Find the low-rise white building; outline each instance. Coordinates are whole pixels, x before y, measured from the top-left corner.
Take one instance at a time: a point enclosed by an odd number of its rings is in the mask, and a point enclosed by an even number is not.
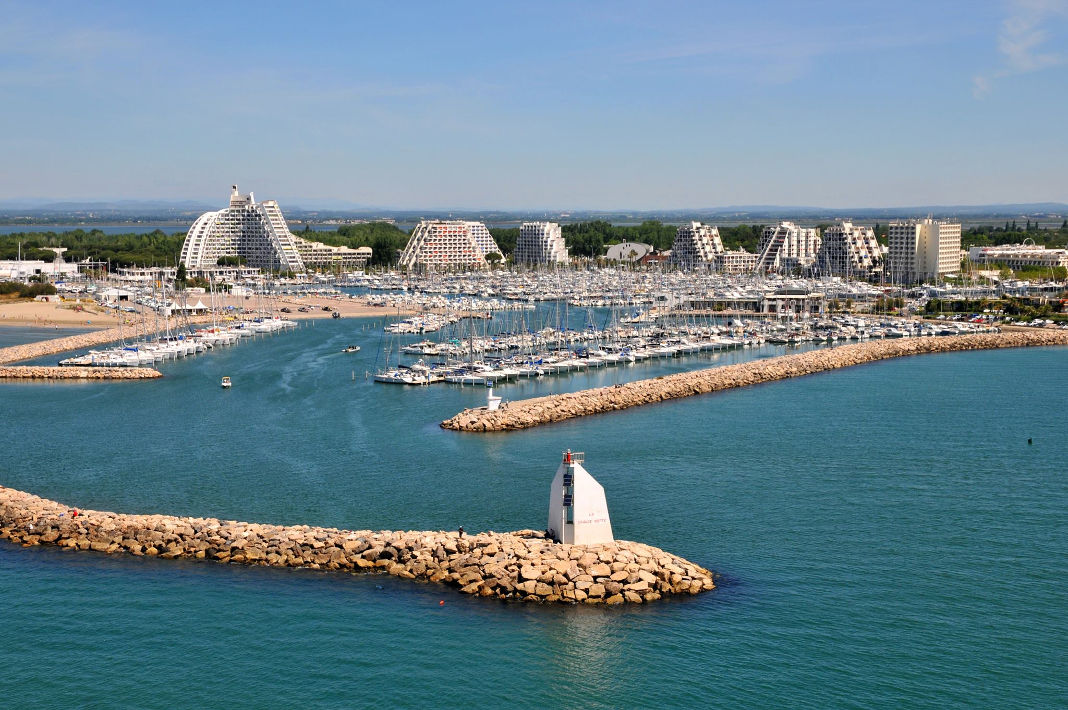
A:
[[[232,283],[244,280],[253,280],[262,276],[262,270],[247,266],[207,266],[187,269],[187,278],[201,278],[210,282],[219,283]],[[120,267],[116,273],[117,277],[121,282],[129,283],[150,284],[160,282],[171,283],[176,277],[177,269],[173,267]]]
[[[76,276],[78,272],[78,264],[58,260],[54,261],[34,260],[0,260],[0,280],[14,280],[23,281],[36,276],[44,277],[51,280]]]
[[[303,239],[298,237],[295,242],[305,267],[324,269],[361,270],[367,265],[373,253],[370,247],[364,246],[353,248],[341,246],[328,245],[320,242]]]
[[[609,246],[606,252],[605,258],[611,261],[630,262],[636,262],[654,251],[654,247],[649,244],[625,241],[620,243]]]
[[[726,274],[738,274],[749,273],[755,270],[758,258],[757,254],[748,252],[743,249],[736,251],[725,251],[715,255],[713,263],[714,270]]]
[[[1052,268],[1057,267],[1068,267],[1068,249],[1048,249],[1044,246],[1038,246],[1030,239],[1021,244],[989,246],[974,246],[969,249],[968,258],[972,263],[982,265],[999,264],[1011,269],[1018,269],[1028,267]],[[1031,244],[1026,243],[1031,240]]]

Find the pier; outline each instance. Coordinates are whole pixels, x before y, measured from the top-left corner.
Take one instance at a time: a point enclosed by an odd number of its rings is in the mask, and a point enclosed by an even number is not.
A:
[[[10,488],[0,487],[0,538],[25,546],[54,545],[64,549],[165,558],[193,558],[223,563],[355,572],[378,572],[409,579],[448,585],[465,594],[505,600],[616,605],[649,603],[671,595],[692,595],[715,588],[712,572],[653,546],[620,540],[598,545],[573,545],[554,542],[539,531],[487,532],[466,535],[443,531],[356,531],[307,526],[283,526],[203,518],[127,514],[81,509]]]
[[[441,428],[469,432],[486,432],[518,430],[578,417],[620,410],[663,401],[796,377],[904,356],[958,351],[1035,346],[1068,345],[1068,332],[1061,330],[1016,330],[1011,332],[871,341],[677,374],[612,386],[509,402],[493,412],[485,408],[468,409],[442,422]]]

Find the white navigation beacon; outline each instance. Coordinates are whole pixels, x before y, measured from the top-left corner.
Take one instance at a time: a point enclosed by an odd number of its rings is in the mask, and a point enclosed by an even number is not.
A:
[[[584,455],[567,450],[551,484],[548,523],[547,529],[551,538],[557,542],[582,545],[614,542],[604,488],[583,468]]]

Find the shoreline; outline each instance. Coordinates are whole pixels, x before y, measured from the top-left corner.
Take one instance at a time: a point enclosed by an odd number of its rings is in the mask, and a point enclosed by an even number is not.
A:
[[[131,318],[121,325],[116,322],[106,326],[88,325],[94,330],[74,335],[46,338],[0,349],[0,365],[116,342],[131,337],[140,337],[138,320]],[[341,318],[369,318],[379,316],[392,316],[416,313],[416,310],[390,309],[370,306],[363,302],[348,299],[310,298],[291,301],[279,301],[293,305],[315,307],[307,312],[282,313],[276,308],[271,315],[289,320],[300,321],[333,318],[333,312],[341,313]],[[203,315],[181,318],[162,319],[158,329],[154,326],[146,330],[157,333],[170,329],[181,329],[186,323],[200,325],[210,324],[215,320],[222,324],[254,319],[264,314],[226,312],[215,316]],[[85,328],[88,324],[70,321],[43,325],[39,322],[27,322],[0,317],[0,325],[43,328],[52,328],[60,335],[64,328]],[[25,306],[34,305],[39,312],[44,309],[61,310],[54,303],[38,302],[21,302],[17,304],[0,304],[0,316],[9,312],[5,308],[14,305]],[[226,305],[245,304],[244,299],[230,299]],[[329,306],[332,311],[323,311],[321,306]]]
[[[122,327],[136,329],[141,322],[141,312],[119,314],[113,309],[105,308],[91,301],[78,303],[70,299],[59,303],[29,300],[0,300],[0,327],[34,327],[60,330],[68,328],[88,328],[99,330]],[[389,308],[368,305],[365,298],[354,299],[344,298],[339,299],[319,296],[306,296],[301,298],[281,297],[274,299],[277,303],[291,308],[292,312],[283,314],[278,306],[270,313],[294,320],[332,318],[335,311],[343,317],[365,317],[411,315],[420,312],[414,308]],[[248,311],[236,317],[261,315],[253,306],[259,302],[254,298],[226,296],[218,299],[219,318],[234,317],[226,308],[242,309],[248,307]],[[308,312],[297,311],[300,306],[310,307]],[[148,312],[146,318],[156,318],[155,314]],[[331,311],[322,311],[323,306],[331,307]],[[195,303],[197,299],[189,297],[190,303]],[[83,310],[75,310],[79,305]]]
[[[443,531],[357,531],[301,525],[283,526],[204,518],[126,514],[80,509],[0,485],[0,538],[22,546],[51,545],[68,550],[87,550],[108,554],[118,553],[167,559],[186,558],[248,565],[318,569],[345,572],[382,572],[402,578],[448,585],[465,594],[511,601],[605,605],[650,603],[668,596],[693,595],[716,588],[711,571],[653,546],[623,540],[597,545],[570,545],[546,539],[544,533],[531,530],[501,533],[491,531],[466,535]]]
[[[785,379],[905,356],[969,350],[1056,345],[1068,345],[1068,332],[1060,330],[1016,330],[1002,333],[883,340],[812,350],[806,352],[635,381],[624,384],[508,402],[495,412],[480,408],[467,409],[440,423],[442,429],[474,433],[514,431],[585,416]]]

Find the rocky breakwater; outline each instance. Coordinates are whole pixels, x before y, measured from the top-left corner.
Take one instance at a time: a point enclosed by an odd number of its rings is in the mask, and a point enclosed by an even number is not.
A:
[[[69,336],[44,340],[0,349],[0,364],[3,364],[41,357],[58,353],[87,348],[119,340],[123,337],[124,331],[120,328],[110,328]],[[125,328],[125,334],[129,335],[131,329]]]
[[[882,340],[808,351],[801,353],[637,381],[625,384],[510,402],[493,412],[483,408],[466,410],[441,423],[442,428],[460,431],[481,432],[516,430],[588,415],[613,411],[685,397],[790,378],[904,356],[970,350],[1035,346],[1068,345],[1068,330],[1030,330],[987,334]]]
[[[509,600],[600,604],[647,603],[672,595],[690,595],[714,588],[713,573],[689,561],[644,544],[625,541],[590,546],[558,544],[531,529],[508,533],[488,532],[464,536],[450,531],[353,531],[306,526],[285,526],[160,515],[138,515],[77,509],[21,491],[0,487],[0,537],[25,546],[47,544],[69,549],[133,555],[214,560],[227,563],[347,571],[377,571],[404,578],[451,585],[463,593]]]
[[[0,379],[65,380],[133,380],[152,379],[162,377],[161,373],[154,369],[137,367],[125,368],[37,366],[0,366]]]
[[[47,356],[64,352],[89,348],[118,341],[130,336],[132,332],[131,327],[117,327],[63,337],[44,340],[0,349],[0,364],[4,364]],[[171,328],[178,329],[186,320],[181,323],[175,318],[160,323],[158,332]],[[194,323],[209,321],[209,317],[199,316],[187,320]]]

